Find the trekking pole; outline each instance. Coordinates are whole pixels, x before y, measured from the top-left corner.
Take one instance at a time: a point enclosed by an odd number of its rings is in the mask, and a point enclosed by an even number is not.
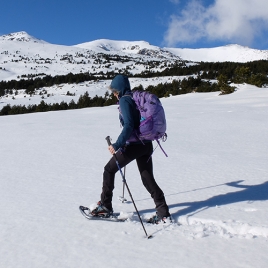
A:
[[[125,187],[125,182],[123,182],[123,192],[122,196],[119,196],[118,199],[123,203],[127,201],[128,200],[124,197]],[[124,168],[124,177],[125,179],[126,169],[126,165]]]
[[[119,164],[116,154],[114,152],[113,156],[116,162],[118,169],[119,170],[122,177],[123,183],[125,183],[125,185],[128,191],[130,197],[134,206],[140,221],[146,236],[148,239],[152,237],[152,235],[148,235],[145,229],[144,225],[142,221],[138,210],[136,206],[131,193],[127,183],[125,179],[125,177]],[[111,144],[110,136],[107,136],[106,139],[109,147]]]
[[[125,182],[123,182],[123,188],[122,197],[120,197],[120,202],[121,200],[123,204],[126,200],[127,201],[125,197],[124,198],[125,186]],[[124,179],[126,175],[126,165],[124,168]]]

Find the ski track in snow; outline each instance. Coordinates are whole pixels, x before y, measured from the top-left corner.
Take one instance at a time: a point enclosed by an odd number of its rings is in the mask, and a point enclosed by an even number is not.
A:
[[[167,223],[165,224],[161,223],[157,225],[148,224],[143,222],[145,226],[151,233],[147,234],[157,235],[161,233],[165,232],[165,235],[179,236],[183,236],[189,239],[198,239],[203,238],[209,236],[218,236],[227,239],[231,238],[250,239],[260,237],[264,238],[268,238],[268,226],[251,225],[247,223],[234,220],[222,221],[218,220],[206,219],[188,216],[182,216],[177,219],[173,219],[173,223]],[[128,213],[131,217],[124,223],[128,223],[134,225],[140,225],[138,217],[135,213]],[[132,217],[131,214],[135,214]]]
[[[268,226],[256,226],[258,225],[253,226],[247,223],[239,222],[234,220],[224,221],[218,221],[207,219],[201,219],[193,217],[193,218],[187,216],[179,218],[179,223],[181,223],[183,227],[180,233],[182,233],[189,238],[202,238],[211,235],[217,235],[223,238],[235,238],[233,237],[250,239],[252,238],[259,237],[268,238]]]

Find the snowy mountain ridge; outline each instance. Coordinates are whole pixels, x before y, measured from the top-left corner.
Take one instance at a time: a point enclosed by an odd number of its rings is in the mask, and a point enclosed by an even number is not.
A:
[[[26,42],[43,43],[48,43],[44,41],[36,38],[30,35],[26,32],[25,31],[21,31],[21,32],[10,33],[10,34],[0,36],[0,40],[6,41],[5,40],[13,41]]]
[[[17,80],[24,76],[32,75],[36,76],[45,75],[65,75],[69,73],[83,73],[87,72],[94,73],[104,73],[121,70],[127,70],[133,74],[140,73],[148,69],[155,71],[160,71],[168,65],[175,64],[182,61],[180,57],[170,52],[151,45],[143,41],[132,42],[126,41],[98,40],[74,46],[68,46],[51,44],[33,37],[24,32],[19,32],[0,37],[0,80]]]
[[[211,48],[190,49],[184,48],[162,48],[151,45],[145,41],[124,41],[101,39],[71,46],[52,44],[34,37],[23,31],[0,36],[0,79],[5,81],[14,79],[16,80],[21,78],[21,76],[33,75],[37,76],[41,74],[46,75],[65,75],[69,73],[79,73],[83,72],[98,73],[102,72],[104,73],[121,70],[127,70],[133,74],[138,74],[146,70],[155,71],[161,71],[167,67],[182,62],[198,62],[202,61],[219,62],[229,61],[238,62],[245,62],[257,60],[268,60],[268,50],[258,50],[236,45],[230,45],[221,47]]]
[[[84,43],[76,45],[76,47],[87,49],[97,52],[117,54],[122,52],[123,53],[137,54],[150,56],[164,58],[165,56],[173,58],[177,56],[166,49],[162,49],[156,46],[150,45],[148,42],[144,41],[120,41],[105,39],[100,39],[93,41]],[[179,54],[178,56],[180,58]]]
[[[114,52],[124,51],[131,52],[131,53],[139,51],[139,50],[144,48],[159,49],[159,48],[155,46],[151,46],[148,42],[142,41],[120,41],[105,39],[100,39],[80,44],[74,46],[79,47],[85,49],[90,49],[97,52],[109,51],[109,52],[113,51]]]
[[[235,44],[223,46],[222,47],[206,48],[193,49],[181,48],[172,48],[166,49],[176,55],[181,55],[182,58],[191,61],[202,62],[200,61],[209,62],[226,62],[224,61],[240,62],[242,63],[251,61],[260,60],[268,60],[268,50],[259,50]]]

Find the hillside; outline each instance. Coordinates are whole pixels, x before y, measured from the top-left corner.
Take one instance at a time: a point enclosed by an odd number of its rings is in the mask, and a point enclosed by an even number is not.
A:
[[[144,233],[133,206],[127,193],[128,202],[123,204],[116,198],[122,194],[122,180],[120,174],[116,174],[113,207],[115,211],[130,215],[130,221],[123,223],[87,221],[78,210],[79,205],[88,206],[99,201],[102,184],[103,167],[110,158],[105,137],[109,134],[114,141],[120,132],[117,106],[0,117],[1,138],[0,143],[1,180],[0,195],[1,208],[0,227],[0,267],[55,268],[77,267],[82,268],[94,267],[103,268],[134,268],[138,267],[157,268],[163,267],[190,268],[228,268],[266,268],[268,261],[268,185],[267,181],[268,143],[268,90],[247,85],[240,85],[238,90],[233,94],[221,96],[216,93],[198,94],[194,93],[161,99],[166,112],[168,140],[162,144],[169,157],[165,157],[160,148],[156,149],[153,155],[155,177],[164,192],[175,222],[171,225],[156,225],[145,224],[146,231],[154,236],[149,240],[144,238]],[[137,207],[144,219],[150,217],[155,211],[152,199],[142,184],[135,161],[126,167],[126,178]]]
[[[55,268],[53,267],[142,268],[174,267],[183,268],[257,268],[266,268],[268,260],[268,183],[267,179],[268,143],[268,101],[267,80],[268,68],[266,52],[233,45],[219,48],[197,50],[155,47],[144,41],[128,41],[98,40],[74,46],[55,45],[35,38],[24,32],[0,36],[0,113],[6,108],[23,111],[27,107],[33,113],[0,116],[1,137],[0,142],[1,183],[0,192],[1,211],[0,224],[0,267]],[[155,178],[163,190],[173,218],[173,223],[154,225],[145,223],[146,232],[154,237],[150,240],[146,239],[133,205],[126,192],[127,202],[121,203],[117,198],[122,195],[122,180],[120,174],[116,174],[113,204],[113,210],[129,216],[129,220],[123,223],[86,220],[78,210],[79,205],[89,206],[99,201],[102,184],[103,167],[110,158],[105,137],[109,135],[114,141],[122,130],[118,118],[118,106],[95,107],[100,97],[109,98],[106,92],[114,73],[130,73],[131,88],[143,86],[161,94],[167,122],[167,141],[161,144],[168,156],[164,155],[156,143],[153,156]],[[142,183],[134,160],[126,169],[126,179],[138,209],[144,221],[155,213],[154,203]],[[232,94],[222,95],[217,91],[222,87],[235,88]],[[91,108],[79,104],[88,100],[97,99]],[[60,111],[43,112],[54,106]],[[228,59],[238,62],[219,62]],[[67,104],[73,107],[66,111]]]
[[[19,79],[28,75],[53,75],[51,76],[73,73],[87,72],[94,73],[117,71],[121,69],[126,69],[132,74],[137,74],[146,70],[157,71],[161,71],[168,66],[172,66],[181,62],[196,62],[205,61],[220,62],[224,61],[241,62],[245,62],[264,59],[267,60],[268,51],[262,51],[236,45],[232,45],[208,49],[165,48],[150,45],[147,41],[119,41],[102,39],[72,46],[68,46],[53,44],[38,39],[25,32],[19,32],[6,35],[0,36],[0,81],[3,80]]]
[[[229,93],[234,91],[236,84],[232,88],[227,84],[249,83],[260,87],[268,85],[267,73],[268,75],[267,51],[260,51],[236,45],[207,49],[195,49],[161,48],[144,41],[119,41],[102,39],[71,46],[55,45],[31,36],[26,31],[0,36],[0,113],[2,115],[54,110],[80,108],[89,107],[77,102],[86,94],[91,98],[97,97],[93,102],[89,100],[92,106],[111,105],[114,101],[107,97],[107,89],[111,79],[118,73],[122,73],[131,77],[133,88],[143,86],[143,88],[150,87],[159,97],[182,94],[193,92],[203,92],[222,91],[221,87],[217,85],[219,76],[223,75],[223,80],[227,87]],[[37,107],[34,107],[42,103],[41,107]],[[1,111],[4,106],[6,111]]]
[[[165,66],[174,64],[178,61],[180,61],[180,57],[156,47],[152,46],[145,42],[126,42],[105,40],[73,46],[54,45],[37,39],[24,32],[20,32],[0,37],[0,47],[1,51],[0,58],[0,80],[6,80],[17,79],[29,75],[53,75],[51,76],[73,73],[87,72],[92,73],[109,72],[126,68],[132,73],[140,73],[149,68],[156,70],[162,70]],[[155,66],[150,67],[150,63]]]
[[[187,59],[188,61],[201,62],[201,61],[206,62],[238,62],[243,63],[251,61],[262,60],[268,60],[268,50],[263,50],[251,49],[251,48],[238,45],[227,45],[227,46],[211,48],[188,49],[186,48],[166,48],[167,50],[176,55],[181,57],[183,59]]]

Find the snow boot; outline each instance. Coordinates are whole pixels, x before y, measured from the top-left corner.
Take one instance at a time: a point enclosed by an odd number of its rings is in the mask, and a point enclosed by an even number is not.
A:
[[[155,224],[164,223],[172,223],[172,219],[171,216],[163,217],[162,218],[158,216],[157,212],[156,215],[152,216],[148,221],[147,219],[147,223]]]
[[[97,204],[97,207],[91,211],[91,213],[93,216],[107,218],[111,217],[113,214],[113,210],[110,210],[105,207],[101,202],[100,200]]]

